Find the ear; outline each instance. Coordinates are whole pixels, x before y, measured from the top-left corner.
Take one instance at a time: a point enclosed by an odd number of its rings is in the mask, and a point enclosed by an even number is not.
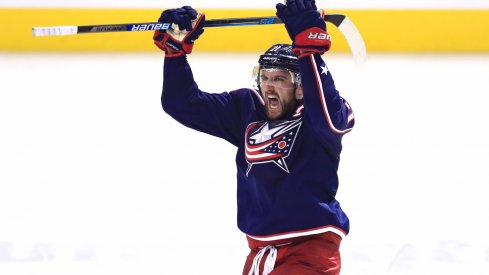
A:
[[[302,85],[298,85],[295,92],[295,97],[296,99],[301,100],[303,97],[303,89]]]

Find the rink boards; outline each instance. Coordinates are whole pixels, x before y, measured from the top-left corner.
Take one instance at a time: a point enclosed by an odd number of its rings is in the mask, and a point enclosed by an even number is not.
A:
[[[413,9],[409,10],[393,9],[358,10],[332,10],[327,13],[345,13],[357,26],[364,37],[369,52],[489,52],[489,9]],[[161,11],[157,9],[84,9],[66,8],[62,9],[50,8],[1,8],[0,13],[0,22],[4,27],[0,44],[0,51],[105,51],[138,52],[157,51],[152,42],[152,32],[88,34],[59,37],[32,37],[31,28],[35,26],[112,24],[156,21]],[[262,51],[273,43],[291,41],[281,25],[272,26],[234,27],[208,29],[195,46],[195,51],[210,52],[251,52]],[[208,19],[261,16],[275,15],[273,9],[204,9]],[[349,51],[345,40],[333,26],[329,24],[329,30],[333,38],[333,51]]]

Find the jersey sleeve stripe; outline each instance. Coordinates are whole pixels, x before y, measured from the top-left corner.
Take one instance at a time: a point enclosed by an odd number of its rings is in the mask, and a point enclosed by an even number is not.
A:
[[[344,130],[340,130],[335,127],[331,119],[326,102],[320,74],[318,70],[317,65],[314,58],[314,54],[309,56],[310,60],[313,67],[313,71],[315,76],[317,88],[318,95],[320,99],[325,119],[330,129],[335,133],[340,134],[344,134],[349,132],[353,129],[352,128],[348,128]],[[351,110],[350,108],[347,109]]]
[[[347,124],[350,124],[354,119],[354,114],[352,110],[352,109],[347,101],[343,99],[344,101],[344,103],[348,110],[348,113]]]

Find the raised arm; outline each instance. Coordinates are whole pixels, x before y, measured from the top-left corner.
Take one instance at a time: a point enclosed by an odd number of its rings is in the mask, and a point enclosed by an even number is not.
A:
[[[240,119],[239,107],[240,93],[238,92],[226,93],[207,93],[200,90],[195,82],[189,65],[184,55],[179,57],[165,58],[163,79],[164,77],[161,101],[162,105],[165,112],[184,125],[193,129],[225,139],[235,145],[237,145],[240,139],[239,131]]]
[[[303,100],[305,108],[304,114],[305,119],[309,121],[320,138],[326,138],[328,142],[340,139],[342,135],[350,131],[354,124],[354,116],[351,108],[347,101],[342,98],[336,88],[330,71],[320,55],[316,53],[311,55],[305,55],[299,59],[299,63],[302,81],[303,91]]]
[[[277,11],[277,16],[281,18],[284,22],[288,33],[293,42],[293,51],[299,58],[299,64],[303,91],[304,113],[306,121],[309,121],[311,126],[315,131],[320,139],[324,139],[324,144],[330,146],[331,142],[335,143],[341,141],[341,136],[352,129],[354,123],[354,119],[352,111],[348,103],[341,98],[335,87],[333,79],[328,69],[321,56],[330,49],[331,43],[330,37],[326,30],[326,25],[321,15],[317,10],[314,0],[288,0],[285,5],[280,3],[276,5]]]
[[[240,90],[229,93],[225,92],[219,94],[202,92],[195,81],[190,67],[187,61],[187,55],[191,53],[194,42],[203,32],[204,14],[198,14],[196,10],[187,6],[181,8],[165,10],[159,19],[160,23],[171,23],[173,29],[156,31],[153,38],[156,45],[165,52],[165,57],[163,79],[162,104],[164,111],[181,123],[188,127],[225,139],[233,144],[238,145],[240,138],[240,120],[243,115],[240,106],[245,105],[253,106],[253,97],[249,91]]]

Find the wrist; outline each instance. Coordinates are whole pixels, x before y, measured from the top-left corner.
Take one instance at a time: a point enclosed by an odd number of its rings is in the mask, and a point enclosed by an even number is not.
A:
[[[165,51],[165,57],[169,58],[182,56],[186,54],[182,51]]]
[[[317,51],[302,49],[293,49],[294,54],[295,54],[299,59],[317,53]]]

